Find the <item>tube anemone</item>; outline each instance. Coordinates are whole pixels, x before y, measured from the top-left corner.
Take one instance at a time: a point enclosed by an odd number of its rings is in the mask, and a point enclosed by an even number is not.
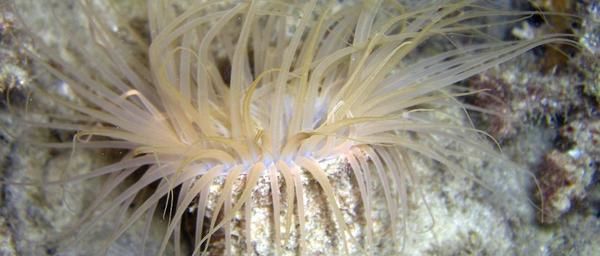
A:
[[[390,235],[397,237],[406,226],[402,217],[408,211],[409,187],[415,186],[413,158],[418,157],[439,163],[455,174],[475,178],[457,163],[456,157],[470,157],[460,148],[467,147],[497,158],[497,153],[484,142],[484,133],[448,120],[462,119],[451,111],[458,109],[479,110],[454,98],[474,93],[452,85],[541,45],[551,43],[573,43],[563,34],[549,34],[530,40],[508,41],[493,40],[482,35],[480,29],[497,24],[477,23],[485,17],[496,16],[515,22],[530,13],[493,10],[472,1],[448,1],[443,4],[427,5],[411,10],[390,1],[363,1],[338,3],[334,1],[195,1],[179,11],[166,0],[147,1],[149,42],[129,28],[122,28],[139,40],[124,41],[98,12],[92,1],[80,0],[79,5],[91,32],[90,45],[74,40],[74,45],[89,45],[71,50],[81,60],[76,64],[56,54],[38,37],[37,52],[28,53],[71,89],[85,104],[77,103],[39,89],[35,90],[78,113],[61,122],[44,123],[37,126],[74,131],[77,148],[102,148],[131,150],[120,161],[58,183],[108,176],[107,181],[95,200],[69,233],[88,232],[92,224],[111,210],[129,208],[136,198],[143,198],[107,240],[108,247],[137,221],[149,221],[163,202],[171,212],[159,253],[163,255],[169,242],[173,240],[176,255],[182,255],[182,219],[191,210],[195,215],[191,254],[198,255],[209,252],[216,233],[223,232],[225,254],[233,253],[233,219],[244,219],[241,237],[248,253],[252,250],[252,198],[258,184],[264,181],[270,187],[272,252],[280,254],[286,251],[308,254],[305,241],[308,232],[304,213],[307,208],[304,191],[307,178],[317,183],[324,196],[339,246],[338,254],[364,253],[375,254],[382,234],[375,234],[372,220],[374,183],[378,184],[383,194]],[[331,179],[331,169],[340,169],[353,177],[362,207],[363,226],[359,235],[352,232]],[[421,48],[435,40],[457,41],[449,38],[475,38],[438,53],[425,53]],[[131,183],[113,197],[109,194],[130,179]],[[210,192],[213,184],[218,184],[219,193]],[[151,188],[151,195],[139,195],[146,188]],[[447,147],[452,143],[461,147]]]

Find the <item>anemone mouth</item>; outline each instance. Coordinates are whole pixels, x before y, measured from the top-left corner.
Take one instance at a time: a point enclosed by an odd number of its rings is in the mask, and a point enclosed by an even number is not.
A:
[[[449,89],[453,84],[510,59],[534,47],[551,42],[572,43],[562,35],[548,35],[528,41],[494,41],[478,36],[480,28],[494,24],[479,25],[474,22],[488,16],[503,16],[515,22],[529,13],[495,11],[468,1],[456,1],[409,10],[399,6],[383,10],[381,1],[339,4],[333,2],[219,1],[191,4],[181,11],[168,5],[168,1],[148,2],[149,43],[139,37],[131,43],[123,41],[97,11],[92,1],[82,0],[79,5],[92,36],[91,42],[87,47],[73,50],[82,61],[76,67],[41,42],[38,46],[41,54],[29,53],[86,102],[82,105],[36,90],[79,113],[65,118],[65,122],[53,122],[40,126],[75,131],[78,148],[119,148],[131,150],[122,160],[71,180],[81,180],[105,175],[109,178],[96,199],[75,227],[91,225],[113,208],[127,209],[142,190],[154,184],[153,192],[118,225],[108,243],[112,243],[138,220],[150,220],[165,197],[172,213],[159,253],[163,254],[170,240],[174,239],[176,255],[181,255],[182,218],[192,208],[196,213],[192,255],[206,253],[216,232],[223,232],[225,253],[232,253],[232,220],[241,213],[245,222],[243,232],[246,249],[251,250],[252,197],[260,180],[269,185],[272,202],[272,251],[280,254],[284,248],[306,253],[304,241],[308,231],[305,225],[305,180],[308,176],[317,183],[325,198],[340,246],[340,253],[374,252],[378,246],[372,218],[372,180],[378,180],[385,201],[387,220],[394,236],[403,228],[401,214],[408,210],[409,191],[414,182],[411,157],[422,157],[440,163],[457,175],[473,176],[461,168],[455,159],[469,156],[458,148],[468,147],[489,155],[498,156],[483,140],[484,132],[461,125],[463,116],[451,112],[457,109],[479,109],[459,102],[454,98],[476,92]],[[352,176],[362,208],[364,226],[359,236],[352,232],[332,183],[331,166]],[[432,54],[423,53],[419,48],[431,40],[449,37],[477,37],[480,41]],[[112,199],[108,194],[136,172],[140,176]],[[286,246],[293,232],[298,242],[291,249]],[[214,182],[220,183],[220,194],[209,191]],[[100,206],[107,199],[109,206]],[[212,218],[205,220],[209,210]],[[461,145],[452,149],[448,144]],[[353,249],[348,244],[360,245]]]

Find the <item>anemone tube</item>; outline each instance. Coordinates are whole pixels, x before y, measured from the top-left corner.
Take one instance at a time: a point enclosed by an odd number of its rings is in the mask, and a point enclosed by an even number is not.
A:
[[[181,12],[174,11],[167,0],[147,1],[150,42],[134,36],[135,51],[115,33],[89,0],[80,0],[79,5],[91,30],[93,46],[74,50],[83,61],[76,65],[62,58],[39,38],[36,52],[29,53],[58,78],[64,80],[85,105],[78,104],[38,88],[36,91],[79,113],[60,122],[56,121],[38,126],[76,132],[77,148],[102,148],[131,150],[120,161],[67,180],[71,182],[102,176],[109,176],[101,192],[70,233],[81,227],[88,227],[113,209],[126,209],[141,191],[153,184],[158,184],[118,227],[107,242],[108,246],[139,220],[146,220],[148,229],[162,199],[166,198],[173,210],[158,254],[163,254],[169,242],[173,239],[177,256],[181,254],[182,216],[193,207],[197,216],[193,242],[193,255],[205,254],[217,230],[224,231],[225,254],[232,250],[232,220],[238,211],[244,215],[246,249],[250,251],[253,190],[260,178],[267,178],[271,188],[274,251],[280,254],[294,230],[299,242],[295,250],[302,255],[305,245],[304,195],[302,175],[308,175],[317,182],[325,196],[345,254],[350,254],[348,244],[359,244],[361,252],[374,253],[377,247],[371,219],[373,193],[370,180],[377,179],[384,192],[387,214],[393,236],[404,228],[402,216],[408,209],[409,187],[414,183],[411,156],[423,157],[439,163],[456,174],[476,178],[462,169],[453,156],[465,156],[464,152],[446,148],[442,140],[473,148],[487,155],[499,155],[481,139],[486,134],[475,129],[432,118],[432,113],[443,113],[449,108],[479,110],[454,98],[477,92],[453,88],[453,84],[511,59],[537,46],[552,43],[572,43],[566,34],[549,34],[530,40],[508,41],[492,40],[480,34],[485,27],[501,24],[477,23],[482,18],[496,16],[515,22],[531,13],[494,10],[471,1],[451,1],[410,10],[386,1],[363,1],[338,3],[334,1],[216,1],[194,2]],[[364,211],[365,225],[362,236],[350,233],[326,168],[332,162],[345,166],[355,179]],[[422,53],[418,48],[432,41],[452,37],[477,38],[468,44],[455,44],[453,48],[434,54]],[[133,175],[136,180],[114,198],[108,194]],[[209,186],[218,180],[224,182],[217,198],[209,198]],[[210,200],[214,203],[210,223],[203,223]],[[108,207],[99,206],[108,199]],[[131,35],[138,33],[127,27]]]

